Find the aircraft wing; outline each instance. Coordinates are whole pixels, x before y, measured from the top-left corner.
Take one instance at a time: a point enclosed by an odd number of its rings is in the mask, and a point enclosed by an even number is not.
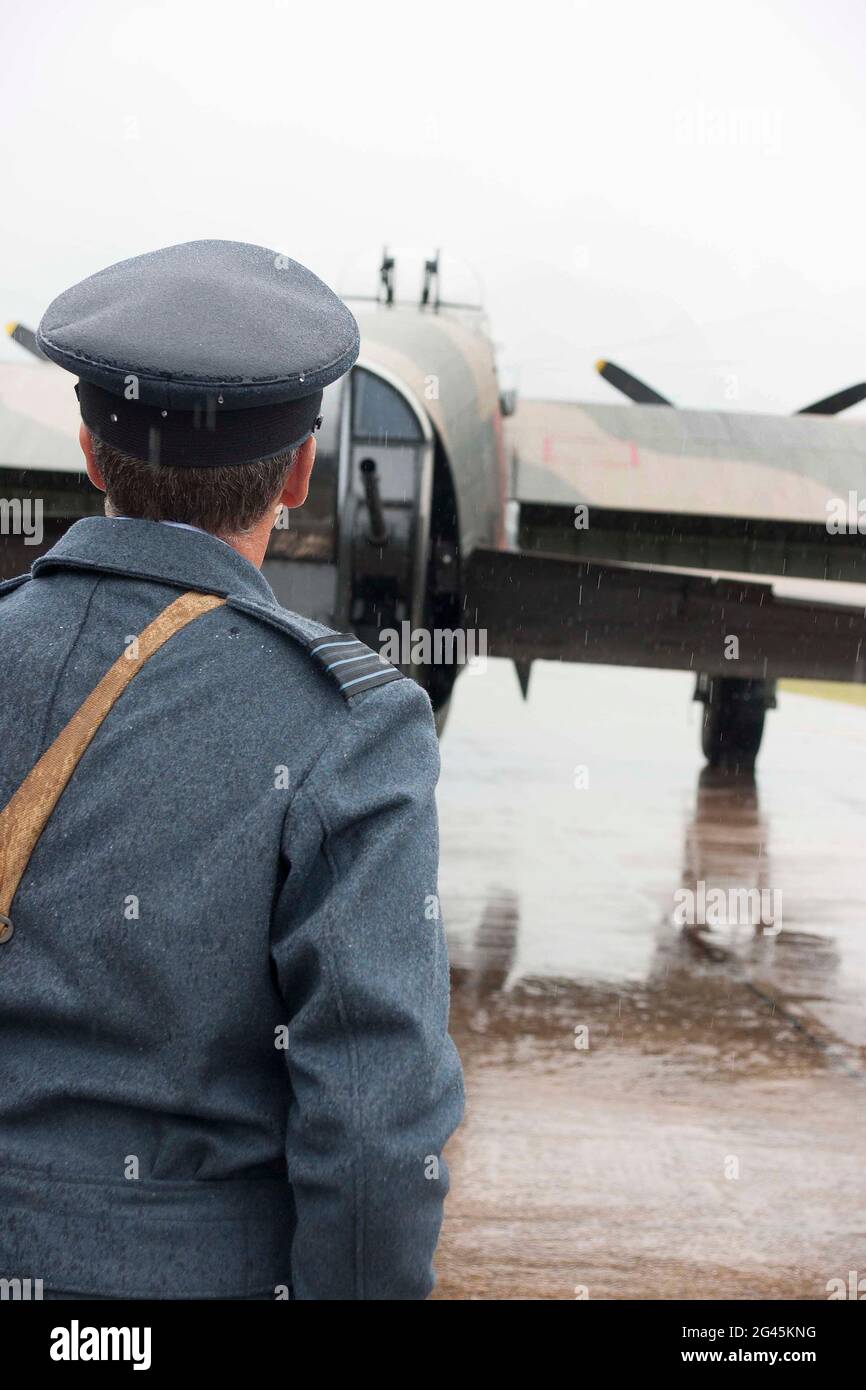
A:
[[[508,421],[516,521],[511,549],[473,551],[466,569],[466,623],[486,630],[489,654],[525,663],[537,658],[671,667],[718,675],[771,679],[780,676],[866,680],[866,553],[860,533],[830,534],[828,506],[866,484],[866,428],[817,414],[786,417],[681,410],[655,405],[587,405],[526,401]],[[726,656],[726,637],[738,637],[738,660]]]
[[[828,519],[866,486],[866,426],[819,415],[778,416],[693,411],[655,406],[575,405],[529,401],[509,420],[513,467],[513,494],[519,506],[519,548],[613,561],[858,582],[865,580],[864,549],[857,527],[847,534],[833,534]]]
[[[515,493],[522,502],[540,504],[587,503],[591,508],[625,513],[826,525],[828,498],[843,496],[866,481],[866,426],[830,416],[810,415],[789,416],[688,410],[648,405],[629,406],[535,401],[521,401],[507,426],[516,463]]]
[[[511,658],[521,667],[536,659],[682,669],[714,676],[771,680],[782,677],[862,682],[866,677],[866,591],[856,607],[851,601],[850,586],[827,584],[825,601],[789,596],[751,578],[714,577],[686,570],[569,560],[550,554],[477,549],[465,570],[465,624],[484,632],[489,656]],[[737,637],[737,658],[730,660],[729,637]]]

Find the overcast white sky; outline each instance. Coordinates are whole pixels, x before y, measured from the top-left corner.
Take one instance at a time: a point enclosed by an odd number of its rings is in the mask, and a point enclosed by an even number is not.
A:
[[[682,404],[788,411],[865,376],[866,161],[866,6],[856,0],[652,0],[537,0],[531,4],[370,0],[296,4],[293,0],[168,0],[143,6],[123,0],[2,0],[0,38],[3,57],[0,252],[0,318],[36,323],[50,298],[70,283],[116,260],[177,241],[216,235],[269,245],[307,263],[339,290],[352,257],[389,243],[443,249],[471,265],[482,281],[504,377],[529,396],[615,400],[591,368],[597,355],[620,361]],[[0,357],[12,360],[21,350],[4,340]]]

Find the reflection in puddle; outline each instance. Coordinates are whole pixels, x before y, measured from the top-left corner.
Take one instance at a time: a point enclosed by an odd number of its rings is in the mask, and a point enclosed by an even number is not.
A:
[[[676,895],[686,890],[708,902],[715,892],[751,908],[762,900],[791,905],[775,882],[768,827],[754,778],[704,768],[698,776],[693,813],[685,827],[679,888],[653,898],[621,878],[605,897],[597,872],[570,880],[570,934],[545,953],[560,965],[570,950],[572,974],[538,968],[537,952],[522,940],[520,896],[513,888],[495,887],[477,910],[477,919],[451,948],[454,1026],[509,1046],[505,1052],[544,1065],[573,1043],[575,1029],[590,1027],[595,1048],[627,1044],[652,1057],[674,1052],[692,1069],[701,1074],[723,1065],[736,1074],[820,1067],[844,1053],[809,1014],[809,1004],[831,993],[840,955],[832,938],[786,927],[783,915],[680,925],[675,922]],[[599,951],[586,935],[599,930],[619,934],[627,952],[636,933],[642,938],[636,956],[644,964],[637,977],[610,980],[592,970]]]
[[[441,890],[453,966],[452,1029],[466,1073],[467,1117],[448,1149],[453,1181],[438,1262],[440,1298],[573,1298],[576,1285],[596,1298],[825,1298],[828,1278],[863,1264],[857,1214],[866,1203],[866,1113],[856,1076],[866,1071],[866,939],[862,917],[861,843],[866,811],[866,740],[851,711],[797,705],[774,719],[756,784],[697,771],[689,716],[692,681],[687,675],[592,669],[571,671],[539,663],[528,705],[521,704],[512,669],[492,660],[485,678],[461,683],[443,749]],[[677,892],[702,882],[725,891],[780,890],[782,931],[765,934],[748,918],[690,932],[672,921]],[[590,769],[587,790],[574,789],[574,765]]]

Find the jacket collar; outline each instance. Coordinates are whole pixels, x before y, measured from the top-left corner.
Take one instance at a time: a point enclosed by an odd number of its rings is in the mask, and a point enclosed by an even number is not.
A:
[[[256,567],[230,547],[207,533],[181,529],[146,520],[88,517],[75,523],[52,549],[34,561],[30,571],[35,579],[58,569],[91,570],[104,573],[165,583],[188,589],[242,599],[259,604],[276,605],[276,598],[268,582]]]

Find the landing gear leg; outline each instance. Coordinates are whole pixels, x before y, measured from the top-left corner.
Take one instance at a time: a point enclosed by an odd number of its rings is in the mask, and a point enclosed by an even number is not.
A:
[[[702,728],[702,749],[710,766],[735,770],[749,770],[753,768],[762,738],[766,709],[775,707],[775,680],[711,677],[703,674],[698,676],[695,698],[705,704]]]

